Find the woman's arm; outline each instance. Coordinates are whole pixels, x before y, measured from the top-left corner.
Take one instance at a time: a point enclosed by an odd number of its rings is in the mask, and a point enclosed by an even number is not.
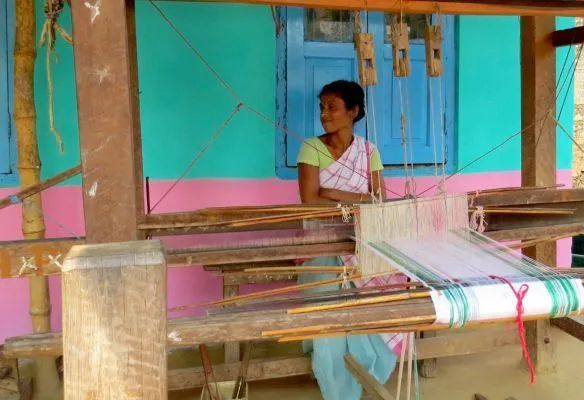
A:
[[[319,171],[318,167],[303,163],[298,163],[299,173],[299,180],[300,194],[302,203],[310,203],[312,204],[338,202],[360,202],[369,200],[369,195],[356,193],[334,189],[320,188]],[[379,179],[379,175],[376,176],[374,171],[374,175],[375,180]],[[384,193],[384,188],[381,192]]]
[[[320,192],[319,167],[303,163],[298,163],[299,179],[298,177],[301,201],[304,204],[315,204],[330,203],[334,202],[333,200],[325,197],[321,197]]]

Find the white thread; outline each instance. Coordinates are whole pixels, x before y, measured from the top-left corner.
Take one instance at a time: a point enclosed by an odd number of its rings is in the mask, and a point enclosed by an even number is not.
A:
[[[27,270],[37,271],[38,269],[34,262],[34,257],[27,258],[23,256],[22,258],[21,256],[22,265],[18,273],[18,276],[22,276]]]
[[[93,24],[94,23],[96,18],[100,15],[100,6],[101,0],[96,0],[96,1],[93,5],[89,2],[85,2],[84,4],[90,11],[91,24]]]
[[[342,219],[343,223],[350,223],[352,219],[351,210],[352,209],[348,206],[339,204],[337,207],[340,208],[342,216]]]
[[[471,215],[470,219],[469,224],[470,229],[474,230],[480,233],[482,233],[485,231],[487,223],[485,220],[485,214],[483,206],[477,206],[475,211]]]
[[[49,264],[47,265],[54,265],[58,267],[61,271],[63,268],[63,266],[59,260],[62,256],[62,254],[58,254],[55,256],[53,256],[49,254],[48,256],[49,260]]]

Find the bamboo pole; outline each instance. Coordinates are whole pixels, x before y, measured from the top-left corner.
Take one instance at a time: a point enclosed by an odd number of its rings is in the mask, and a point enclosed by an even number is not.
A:
[[[36,26],[35,21],[35,9],[34,0],[16,1],[16,24],[14,58],[14,121],[17,133],[18,151],[18,168],[21,188],[25,189],[40,183],[40,170],[41,166],[36,135],[36,114],[34,102],[34,71]],[[46,332],[50,330],[50,306],[48,288],[48,282],[46,277],[30,277],[31,291],[31,301],[30,312],[33,323],[33,329],[35,333]],[[23,200],[22,213],[22,230],[25,240],[44,239],[45,230],[41,199],[41,194],[35,194]]]
[[[14,122],[17,134],[18,168],[21,190],[40,184],[40,170],[41,166],[36,133],[36,114],[34,100],[34,72],[36,32],[35,0],[20,0],[15,2],[16,25],[14,51]],[[34,333],[42,333],[50,331],[50,303],[48,279],[46,276],[30,276],[29,280],[30,292],[30,306],[29,311],[32,321],[32,328]],[[22,207],[22,230],[24,239],[29,240],[43,239],[45,235],[45,226],[40,192],[23,200]],[[56,391],[57,381],[56,370],[53,359],[43,359],[36,362],[35,394],[47,399],[57,395]]]

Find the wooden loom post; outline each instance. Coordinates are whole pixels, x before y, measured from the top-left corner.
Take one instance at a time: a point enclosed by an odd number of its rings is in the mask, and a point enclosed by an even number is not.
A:
[[[63,352],[66,365],[65,372],[64,399],[102,399],[106,400],[143,399],[167,399],[166,302],[166,269],[164,252],[161,241],[135,241],[120,243],[75,246],[65,259],[63,271]]]
[[[136,228],[144,214],[141,143],[140,134],[134,1],[112,0],[105,2],[99,2],[90,7],[83,1],[71,1],[73,27],[75,66],[82,167],[83,171],[83,194],[86,237],[88,243],[92,243],[133,240],[143,238]]]
[[[556,52],[550,38],[555,29],[555,17],[521,17],[521,90],[522,100],[521,118],[523,131],[521,148],[522,166],[522,186],[537,186],[554,185],[556,181],[556,135],[555,131],[556,91]],[[527,339],[530,354],[539,371],[555,371],[555,344],[551,339],[550,321],[547,320],[526,323]],[[556,242],[535,245],[524,250],[524,254],[550,266],[556,266]]]
[[[15,12],[16,22],[14,50],[14,122],[17,134],[18,168],[21,189],[25,189],[40,183],[40,171],[41,167],[36,130],[36,113],[34,99],[34,69],[36,49],[36,25],[35,4],[33,0],[15,1]],[[29,280],[30,294],[30,304],[29,311],[32,321],[32,328],[34,333],[50,332],[50,302],[48,278],[44,276],[30,276]],[[25,240],[43,239],[45,235],[45,228],[41,197],[39,193],[22,200],[22,231]],[[54,361],[50,359],[36,361],[35,376],[35,384],[36,394],[47,396],[55,393],[58,381]],[[36,258],[30,263],[33,267],[43,262]]]

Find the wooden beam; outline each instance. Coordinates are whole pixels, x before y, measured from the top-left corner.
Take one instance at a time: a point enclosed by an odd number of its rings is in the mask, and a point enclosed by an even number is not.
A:
[[[552,320],[552,324],[570,335],[584,342],[584,320],[580,317],[565,317],[563,318],[559,318]]]
[[[355,243],[351,241],[334,243],[283,246],[278,246],[258,248],[227,249],[225,250],[203,250],[205,251],[182,249],[172,249],[167,252],[167,261],[169,265],[176,266],[209,265],[226,264],[236,264],[248,262],[261,262],[273,260],[284,260],[310,258],[322,256],[333,256],[354,254],[355,248]]]
[[[574,223],[570,224],[549,226],[539,226],[495,231],[489,232],[485,232],[485,235],[496,241],[504,242],[534,239],[532,238],[554,237],[570,235],[575,235],[584,233],[584,223]]]
[[[26,240],[6,242],[0,242],[0,278],[12,278],[26,276],[37,276],[57,274],[61,273],[60,265],[71,248],[75,245],[83,244],[84,240],[71,238],[67,239],[56,239]]]
[[[64,375],[64,399],[167,399],[166,302],[166,270],[163,247],[161,241],[142,241],[108,244],[75,246],[65,259],[63,271],[63,354],[66,364]]]
[[[46,189],[56,185],[80,173],[81,171],[81,166],[79,165],[74,167],[52,177],[36,185],[30,186],[18,192],[8,196],[0,200],[0,209],[7,207],[14,204],[21,203],[25,199]]]
[[[476,195],[471,192],[468,194],[475,206],[493,207],[518,206],[529,206],[550,205],[559,203],[578,202],[584,202],[584,189],[531,189],[527,190],[512,190],[488,193],[480,193]],[[531,123],[526,123],[525,126],[529,125]]]
[[[295,356],[293,357],[285,357],[265,359],[252,359],[248,368],[247,381],[255,381],[311,374],[312,370],[310,357],[306,356]],[[168,378],[169,390],[184,390],[203,386],[205,382],[202,367],[171,370],[169,371]],[[213,365],[214,376],[217,381],[228,381],[236,379],[240,368],[240,362]]]
[[[521,89],[522,107],[521,111],[522,135],[521,155],[522,159],[522,186],[550,186],[556,184],[556,127],[554,122],[556,106],[556,52],[550,40],[551,33],[555,31],[555,17],[521,17]],[[526,330],[529,352],[539,371],[555,371],[555,344],[551,339],[551,330],[549,321],[542,320],[526,323]],[[556,242],[551,242],[524,249],[525,254],[549,266],[556,266]]]
[[[74,44],[75,72],[83,180],[83,194],[87,243],[123,241],[139,239],[137,225],[144,212],[142,165],[138,94],[134,4],[132,0],[112,0],[89,7],[82,1],[71,1]]]
[[[519,343],[516,326],[512,325],[501,329],[484,329],[467,332],[448,333],[416,340],[416,357],[420,360],[445,357],[467,355],[485,352],[494,351],[506,346],[517,346]]]
[[[584,16],[584,6],[578,1],[519,0],[511,1],[484,0],[462,1],[441,0],[435,1],[407,0],[400,1],[374,0],[234,0],[233,3],[238,3],[316,8],[381,11],[393,13],[426,14],[438,12],[445,14],[476,15],[512,15],[535,16]],[[225,2],[221,0],[207,0],[207,2]],[[196,1],[194,0],[178,0],[182,1]]]
[[[267,339],[262,335],[264,331],[332,324],[345,324],[376,321],[397,318],[405,318],[431,314],[435,311],[430,299],[413,304],[381,306],[360,309],[358,314],[351,310],[339,310],[301,314],[287,314],[285,310],[278,311],[249,312],[224,315],[217,315],[169,320],[168,325],[168,347],[181,347],[237,341],[260,340]],[[6,339],[2,355],[6,358],[26,358],[34,356],[62,354],[62,338],[60,333],[49,333],[40,335],[31,335]]]
[[[552,43],[554,47],[558,47],[576,45],[584,43],[584,27],[582,26],[566,29],[554,31],[551,36]]]
[[[349,354],[344,356],[345,364],[347,368],[358,382],[362,385],[364,390],[375,400],[394,400],[395,398],[390,394],[389,390],[365,369],[354,357]]]

